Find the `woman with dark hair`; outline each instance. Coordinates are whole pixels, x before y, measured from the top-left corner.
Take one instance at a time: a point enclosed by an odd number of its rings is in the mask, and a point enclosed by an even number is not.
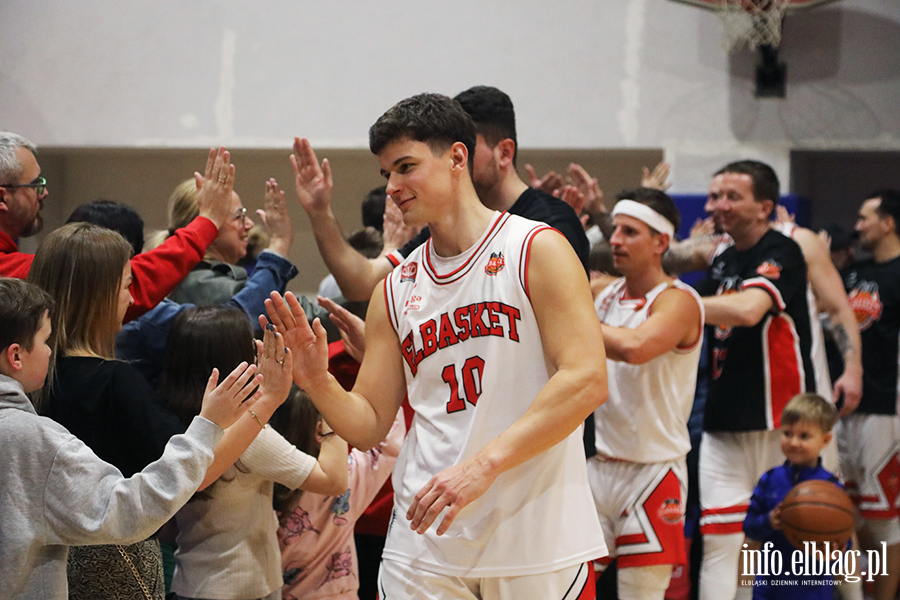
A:
[[[237,463],[211,487],[195,497],[175,515],[178,530],[175,572],[172,587],[178,598],[223,600],[280,599],[282,583],[279,548],[276,535],[277,521],[272,508],[273,489],[275,481],[291,489],[299,488],[328,495],[339,495],[347,489],[347,443],[327,431],[318,459],[298,450],[261,419],[258,424],[262,430]],[[201,374],[213,368],[226,369],[253,356],[253,334],[245,314],[235,309],[223,307],[194,307],[179,314],[172,326],[159,392],[183,422],[189,422],[199,410],[202,397]]]
[[[159,458],[170,437],[185,431],[185,425],[158,399],[149,384],[127,363],[115,359],[115,339],[132,299],[129,291],[131,246],[116,232],[88,223],[70,223],[49,234],[38,249],[28,279],[52,295],[58,307],[53,316],[51,341],[56,362],[51,364],[48,385],[39,408],[89,446],[102,459],[116,466],[128,478]],[[93,546],[73,547],[69,555],[69,598],[97,600],[107,598],[163,598],[164,590],[159,542],[153,539],[128,546]],[[280,360],[290,366],[290,357],[270,334],[261,370],[265,371],[266,389],[250,413],[267,419],[282,401],[290,386],[290,370],[275,361]],[[216,448],[216,460],[208,470],[204,486],[215,480],[243,452],[260,429],[249,415],[244,415],[227,433]],[[257,370],[251,358],[220,373],[222,378],[236,368]]]

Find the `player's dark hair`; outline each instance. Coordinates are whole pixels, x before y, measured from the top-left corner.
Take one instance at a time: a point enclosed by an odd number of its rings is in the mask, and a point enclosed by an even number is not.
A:
[[[402,100],[387,111],[369,129],[369,146],[372,153],[377,155],[389,144],[404,139],[426,143],[435,155],[441,154],[456,142],[464,143],[468,151],[468,168],[471,176],[476,142],[475,127],[471,118],[455,100],[441,94],[425,93]]]
[[[0,350],[4,350],[14,343],[19,344],[30,352],[33,348],[36,334],[40,328],[43,316],[47,311],[52,312],[54,305],[51,295],[36,285],[17,279],[0,277],[0,344]]]
[[[455,98],[474,121],[477,133],[483,136],[485,141],[489,146],[494,147],[504,139],[511,139],[515,144],[513,159],[514,167],[516,163],[518,147],[513,103],[508,95],[495,87],[479,85],[459,93]]]
[[[363,227],[372,227],[379,231],[383,231],[383,222],[386,200],[386,186],[380,186],[369,191],[361,204]]]
[[[347,238],[348,244],[355,250],[364,256],[371,259],[377,258],[380,254],[383,248],[383,233],[372,227],[365,227],[350,234]]]
[[[95,200],[78,206],[67,219],[66,223],[79,222],[89,222],[117,232],[129,242],[133,249],[133,254],[138,254],[142,252],[144,241],[144,222],[138,213],[130,207],[121,203],[104,199]]]
[[[642,187],[629,190],[624,190],[617,194],[617,200],[628,199],[646,205],[670,221],[674,227],[676,232],[679,230],[681,222],[680,212],[671,197],[663,191],[653,188]],[[651,231],[655,234],[660,233],[650,226]]]
[[[818,394],[810,393],[803,393],[795,396],[790,400],[783,410],[781,418],[781,424],[791,426],[803,421],[815,424],[825,433],[829,433],[837,422],[838,416],[836,407]]]
[[[750,160],[743,160],[730,163],[717,171],[714,176],[730,173],[735,174],[742,174],[750,176],[752,183],[752,190],[755,200],[759,202],[770,199],[773,203],[773,209],[778,204],[780,196],[780,185],[778,177],[773,168],[767,164],[760,161]]]
[[[866,196],[866,199],[872,199],[879,198],[880,202],[877,211],[880,217],[884,217],[889,216],[893,217],[895,224],[895,233],[900,235],[900,191],[890,188],[885,188],[874,191]]]

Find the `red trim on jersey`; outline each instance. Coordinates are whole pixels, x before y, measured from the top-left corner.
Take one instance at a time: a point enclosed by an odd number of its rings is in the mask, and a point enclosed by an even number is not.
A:
[[[532,245],[534,237],[540,232],[546,230],[550,230],[557,231],[549,226],[538,226],[531,230],[525,237],[521,253],[522,259],[520,263],[522,266],[521,280],[526,296],[530,299],[529,283],[528,279],[529,275],[530,255]]]
[[[395,267],[399,266],[401,264],[402,260],[398,259],[395,255],[396,251],[389,253],[385,258]]]
[[[871,509],[873,510],[859,508],[861,517],[870,519],[881,520],[892,520],[900,516],[900,508],[893,508],[885,510],[883,509],[879,510]]]
[[[741,513],[746,513],[749,508],[750,504],[746,504],[738,505],[734,505],[726,507],[711,508],[702,510],[702,516],[723,515]]]
[[[395,324],[396,316],[393,307],[393,287],[391,283],[391,274],[390,274],[383,279],[384,294],[384,298],[387,315],[390,323],[396,334],[399,336],[399,333],[396,322]]]
[[[759,288],[764,290],[771,296],[775,303],[778,311],[783,311],[786,309],[786,305],[782,296],[779,290],[772,282],[767,279],[758,277],[743,281],[741,288],[742,291],[750,288]]]
[[[799,354],[798,337],[790,320],[782,316],[774,316],[766,327],[765,333],[766,337],[764,341],[767,349],[768,361],[764,367],[769,370],[770,392],[770,402],[773,428],[779,428],[781,424],[781,415],[786,404],[796,395],[804,391],[803,370],[802,359]]]
[[[451,283],[457,275],[462,275],[473,267],[475,261],[479,258],[486,248],[509,218],[510,214],[505,212],[500,214],[491,226],[486,235],[482,237],[477,248],[464,263],[452,271],[446,274],[439,274],[435,268],[431,261],[431,243],[433,238],[429,238],[424,249],[423,256],[423,260],[427,268],[424,269],[431,279],[438,285],[445,285]]]
[[[703,535],[721,535],[738,533],[742,533],[743,529],[743,521],[728,523],[713,523],[701,525],[700,530]]]

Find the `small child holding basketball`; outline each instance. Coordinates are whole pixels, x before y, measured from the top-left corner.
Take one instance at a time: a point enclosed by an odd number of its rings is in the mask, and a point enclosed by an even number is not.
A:
[[[767,572],[771,573],[772,555],[780,552],[782,575],[757,575],[753,590],[753,599],[795,598],[832,600],[834,587],[824,582],[827,578],[784,573],[791,571],[793,553],[796,549],[781,531],[781,503],[790,490],[799,483],[808,480],[824,480],[842,486],[837,477],[822,467],[820,453],[832,439],[832,430],[838,418],[835,406],[817,394],[806,393],[795,396],[785,407],[781,419],[781,449],[787,459],[784,464],[763,474],[754,490],[743,526],[744,533],[749,539],[773,543]],[[757,566],[756,573],[763,570]],[[787,581],[797,583],[785,585]]]

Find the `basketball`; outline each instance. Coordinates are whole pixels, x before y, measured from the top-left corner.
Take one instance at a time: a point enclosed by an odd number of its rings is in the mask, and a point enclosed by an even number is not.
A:
[[[781,521],[783,533],[796,548],[803,549],[804,542],[814,542],[820,545],[830,541],[833,549],[836,545],[842,548],[851,537],[855,529],[855,508],[848,494],[837,485],[829,481],[819,480],[809,480],[798,484],[788,492],[781,505]]]

